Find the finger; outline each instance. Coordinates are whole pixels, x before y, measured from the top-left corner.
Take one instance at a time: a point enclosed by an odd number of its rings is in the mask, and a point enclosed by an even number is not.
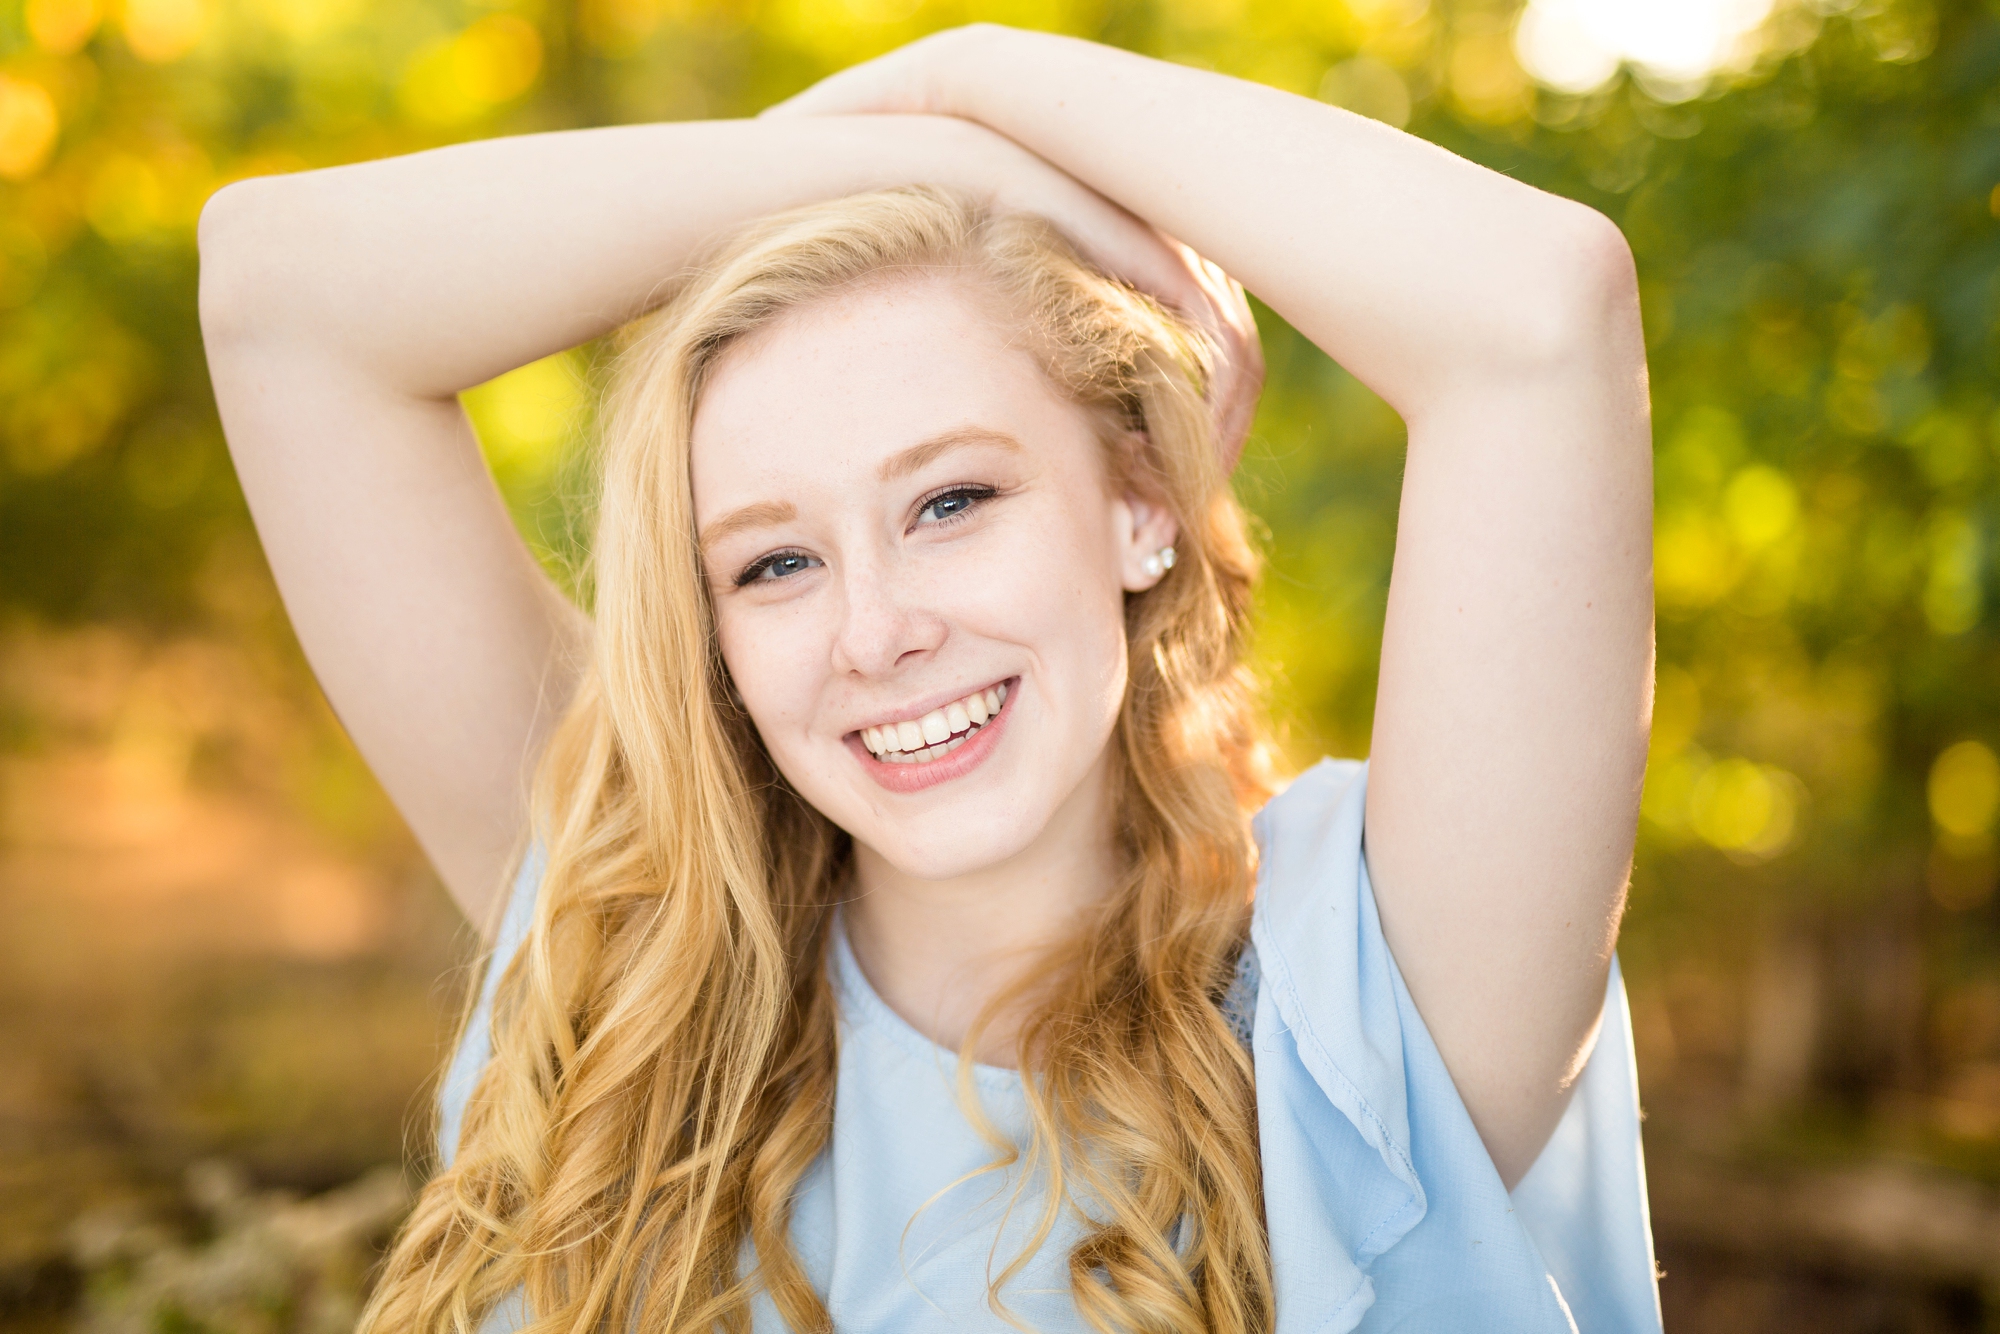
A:
[[[1159,276],[1152,292],[1178,313],[1202,326],[1213,323],[1212,300],[1206,289],[1199,269],[1200,257],[1191,248],[1152,224],[1134,219],[1149,234],[1155,243],[1147,249],[1157,258]]]
[[[761,113],[782,116],[814,116],[855,114],[917,112],[929,110],[906,48],[831,74]]]
[[[1075,182],[1072,193],[1058,209],[1039,209],[1031,202],[1024,205],[1031,211],[1042,212],[1066,235],[1088,262],[1103,272],[1134,287],[1173,309],[1181,309],[1200,294],[1180,257],[1157,230],[1118,205]]]

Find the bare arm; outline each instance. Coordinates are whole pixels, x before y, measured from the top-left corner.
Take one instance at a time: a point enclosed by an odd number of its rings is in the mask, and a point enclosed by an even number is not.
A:
[[[1063,220],[1089,249],[1163,251],[1144,228],[997,134],[942,117],[855,117],[837,120],[652,125],[519,137],[231,186],[202,215],[202,319],[212,375],[236,466],[296,631],[331,702],[463,909],[484,922],[525,820],[526,779],[575,685],[589,627],[543,575],[512,528],[455,395],[511,368],[601,334],[644,310],[704,243],[735,224],[782,208],[903,182],[928,181],[990,191]]]
[[[1409,449],[1381,663],[1366,831],[1369,862],[1390,944],[1486,1145],[1510,1187],[1541,1152],[1593,1042],[1629,869],[1649,712],[1652,643],[1650,423],[1634,271],[1621,235],[1601,214],[1491,172],[1408,135],[1306,98],[1069,39],[980,27],[943,35],[830,79],[780,110],[788,114],[895,109],[957,114],[993,127],[1218,262],[1393,406],[1409,425]]]

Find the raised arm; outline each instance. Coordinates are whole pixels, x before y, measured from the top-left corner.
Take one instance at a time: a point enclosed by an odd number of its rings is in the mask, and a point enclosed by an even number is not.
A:
[[[837,121],[693,123],[593,130],[488,141],[383,161],[236,184],[217,194],[201,218],[202,318],[212,377],[237,468],[294,627],[330,701],[462,907],[483,923],[525,820],[526,779],[573,688],[588,630],[583,617],[545,578],[513,529],[455,396],[461,389],[609,330],[643,310],[701,246],[732,225],[786,207],[892,184],[925,181],[979,189],[1062,219],[1086,246],[1124,253],[1161,247],[1146,229],[995,133],[942,117],[855,117]]]
[[[957,114],[995,128],[1215,260],[1393,406],[1408,423],[1409,443],[1374,725],[1366,834],[1369,864],[1390,946],[1495,1163],[1511,1187],[1539,1155],[1593,1044],[1632,851],[1649,713],[1652,647],[1650,422],[1634,268],[1621,234],[1602,214],[1482,168],[1411,136],[1306,98],[1073,40],[988,27],[948,33],[830,79],[779,110],[788,114],[897,110]]]

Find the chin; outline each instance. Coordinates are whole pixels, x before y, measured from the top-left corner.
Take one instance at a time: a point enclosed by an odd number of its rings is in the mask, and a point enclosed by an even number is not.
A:
[[[940,811],[933,815],[889,822],[876,818],[850,822],[834,820],[862,845],[902,876],[921,881],[944,881],[978,874],[1005,863],[1032,845],[1047,826],[1046,812],[1038,818],[1024,816],[1021,802],[997,803],[992,818],[981,818],[975,826],[960,813]]]
[[[807,772],[793,787],[818,811],[897,876],[919,881],[938,882],[979,874],[1002,865],[1032,846],[1047,830],[1062,802],[1061,781],[1021,783],[1019,773],[1008,774],[1001,782],[968,783],[963,778],[915,795],[898,796],[882,793],[868,778]],[[844,753],[839,760],[849,764],[854,761]],[[810,778],[833,779],[812,784]]]

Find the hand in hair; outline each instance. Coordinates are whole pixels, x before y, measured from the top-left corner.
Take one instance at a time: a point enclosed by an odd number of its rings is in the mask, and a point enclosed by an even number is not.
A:
[[[1226,471],[1234,468],[1252,425],[1266,372],[1258,330],[1244,288],[1214,263],[1180,242],[1167,238],[1182,258],[1193,290],[1185,294],[1153,293],[1188,317],[1211,339],[1213,359],[1206,396],[1214,414],[1216,439]]]
[[[1211,362],[1207,397],[1214,415],[1216,439],[1225,469],[1234,468],[1250,430],[1266,372],[1258,330],[1242,285],[1193,249],[1078,183],[1075,190],[1055,190],[1037,173],[1029,179],[994,182],[1002,203],[1049,216],[1100,269],[1129,283],[1191,320],[1207,338]],[[951,115],[974,119],[951,99],[943,59],[978,29],[958,29],[934,35],[835,74],[762,113],[767,118],[891,114]],[[1076,182],[1056,167],[1048,171],[1070,185]]]

